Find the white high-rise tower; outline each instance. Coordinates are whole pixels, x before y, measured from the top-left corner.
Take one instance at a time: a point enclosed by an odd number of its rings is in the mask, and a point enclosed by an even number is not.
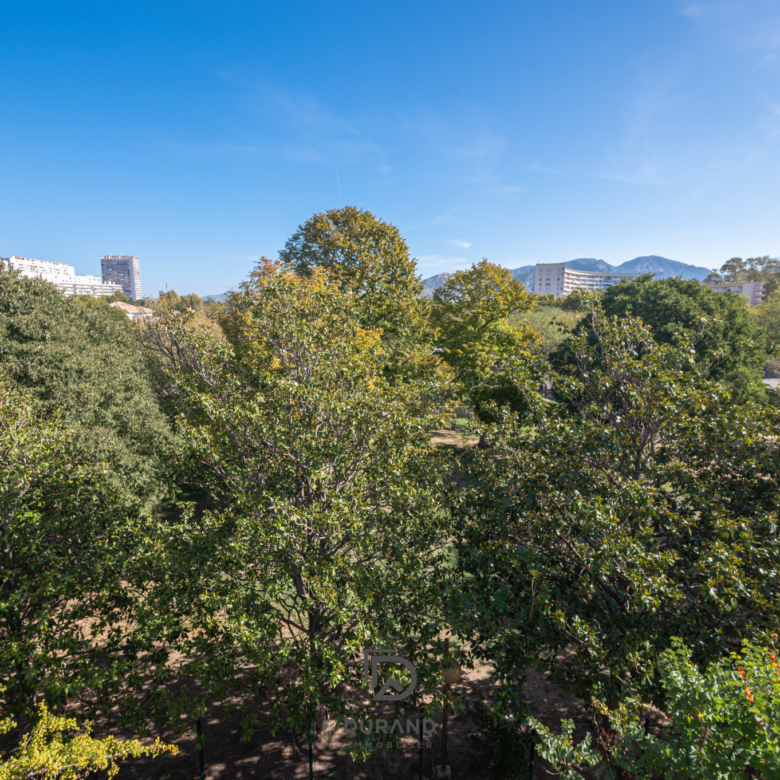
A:
[[[124,293],[130,300],[137,300],[142,298],[139,259],[134,256],[121,256],[114,255],[101,257],[102,276],[104,283],[109,282],[121,285]]]

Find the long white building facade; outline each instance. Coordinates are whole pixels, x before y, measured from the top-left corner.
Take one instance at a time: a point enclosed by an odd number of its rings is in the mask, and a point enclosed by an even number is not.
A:
[[[756,306],[762,303],[764,297],[763,288],[763,283],[753,282],[704,282],[705,286],[709,287],[714,292],[730,292],[747,295],[750,300],[750,306]]]
[[[37,277],[54,284],[65,295],[88,295],[94,297],[110,296],[122,291],[122,286],[114,283],[104,283],[99,277],[91,275],[77,275],[73,266],[62,263],[30,258],[13,256],[6,258],[0,258],[0,262],[4,263],[6,267],[15,269],[23,276],[31,278]]]
[[[622,281],[632,281],[643,274],[638,273],[588,272],[567,268],[565,262],[550,264],[536,264],[535,294],[553,294],[556,298],[565,296],[575,290],[594,291],[602,291]]]

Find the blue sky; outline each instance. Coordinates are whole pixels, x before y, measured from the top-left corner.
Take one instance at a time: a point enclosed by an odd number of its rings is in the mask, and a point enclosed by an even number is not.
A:
[[[656,254],[713,268],[732,256],[780,255],[780,7],[778,0],[599,0],[528,2],[433,1],[286,2],[5,1],[0,10],[0,257],[14,254],[72,263],[79,273],[99,273],[100,255],[132,253],[140,258],[144,290],[153,294],[166,285],[180,292],[219,293],[238,284],[260,255],[275,256],[289,235],[314,212],[349,204],[366,208],[399,227],[425,276],[466,266],[484,257],[509,267],[597,256],[615,264],[639,255]]]

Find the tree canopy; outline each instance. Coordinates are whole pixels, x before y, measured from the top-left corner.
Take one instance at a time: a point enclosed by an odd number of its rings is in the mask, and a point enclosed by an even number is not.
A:
[[[420,298],[423,287],[417,272],[416,260],[410,258],[407,244],[396,227],[380,219],[370,212],[350,206],[312,215],[288,240],[279,254],[281,261],[298,275],[310,276],[316,267],[325,270],[329,279],[343,291],[354,293],[360,302],[361,326],[372,330],[381,329],[383,341],[388,342],[408,339],[422,324],[424,302]]]
[[[362,301],[355,293],[339,290],[319,267],[306,277],[266,265],[231,300],[224,341],[192,333],[174,316],[167,322],[172,334],[186,346],[173,370],[178,432],[186,442],[191,471],[186,478],[209,497],[208,509],[195,519],[185,515],[166,540],[167,558],[159,563],[156,595],[149,595],[146,625],[159,624],[161,633],[169,633],[168,603],[185,605],[177,647],[187,661],[180,665],[215,690],[241,689],[253,703],[246,714],[249,725],[258,718],[257,700],[268,704],[274,727],[300,727],[324,710],[337,717],[357,712],[360,697],[345,701],[345,691],[363,688],[361,654],[364,647],[394,647],[418,662],[419,685],[411,706],[434,685],[441,612],[436,580],[440,548],[447,536],[436,498],[441,472],[427,437],[438,410],[427,384],[390,384],[384,376],[380,332],[363,329]]]
[[[752,311],[756,318],[756,322],[763,328],[770,342],[780,349],[780,292],[776,292],[759,305],[755,307]]]
[[[142,353],[126,316],[102,301],[65,298],[53,285],[38,279],[22,278],[12,271],[0,270],[0,363],[9,381],[28,389],[39,399],[42,414],[61,413],[71,421],[76,451],[96,462],[106,461],[112,466],[106,477],[129,502],[149,507],[167,495],[164,477],[172,443],[170,426],[159,408]]]
[[[484,259],[467,270],[456,272],[434,291],[431,312],[431,323],[437,331],[436,344],[441,349],[443,358],[455,369],[468,401],[483,415],[490,401],[516,403],[518,399],[512,382],[507,380],[507,370],[522,352],[527,350],[536,337],[535,332],[522,320],[511,315],[529,311],[534,305],[534,296],[526,292],[522,284],[513,278],[510,271]]]
[[[466,487],[452,488],[449,504],[455,514],[462,597],[458,629],[478,654],[490,659],[509,685],[528,665],[546,673],[598,710],[598,701],[612,708],[625,699],[664,706],[664,693],[656,671],[659,655],[681,636],[699,663],[715,660],[748,639],[769,638],[780,620],[778,515],[780,407],[775,397],[768,405],[731,405],[726,390],[690,366],[696,353],[692,343],[662,344],[639,319],[612,320],[597,310],[590,313],[589,326],[572,339],[577,373],[552,377],[560,405],[543,401],[520,376],[530,411],[521,417],[505,411],[500,422],[489,431],[491,450],[469,456],[464,466]]]
[[[89,700],[112,688],[112,665],[109,661],[109,648],[116,649],[108,628],[110,616],[126,620],[127,599],[121,585],[127,528],[138,524],[138,517],[128,514],[121,495],[116,495],[107,465],[79,455],[73,428],[57,412],[45,411],[29,390],[17,388],[0,372],[0,698],[6,711],[25,726],[39,696],[52,706],[62,706],[86,694]]]
[[[697,281],[687,281],[675,278],[654,281],[649,274],[631,282],[624,282],[609,288],[600,298],[604,313],[609,317],[637,316],[652,329],[653,338],[659,343],[674,344],[678,338],[685,338],[694,344],[697,363],[707,366],[712,378],[724,382],[736,400],[761,399],[766,394],[761,379],[766,361],[767,349],[766,336],[739,297],[729,293],[715,293]],[[560,368],[573,365],[569,348],[564,343],[551,357],[553,364]],[[587,329],[589,320],[585,316],[578,327]]]
[[[244,734],[257,727],[300,731],[322,716],[359,719],[372,711],[362,667],[365,648],[392,648],[416,665],[418,688],[392,711],[438,712],[451,693],[441,693],[442,671],[456,662],[486,661],[493,668],[495,731],[513,742],[528,711],[522,688],[524,670],[533,667],[586,702],[597,747],[573,744],[569,725],[556,737],[537,723],[544,755],[572,774],[585,768],[723,778],[747,764],[759,770],[777,753],[777,629],[780,624],[780,397],[759,383],[770,340],[780,340],[777,291],[758,308],[694,282],[640,278],[596,294],[577,291],[562,300],[530,295],[509,271],[485,260],[451,276],[427,300],[399,230],[365,211],[350,207],[314,215],[291,237],[277,262],[263,258],[238,291],[217,306],[171,291],[154,300],[155,318],[134,324],[104,299],[62,296],[53,285],[0,268],[0,775],[49,771],[53,762],[70,761],[74,779],[140,747],[65,735],[74,723],[57,717],[66,708],[79,719],[109,713],[119,726],[187,728],[185,715],[203,715],[212,699],[231,700],[243,711]],[[438,450],[430,444],[456,397],[475,408],[488,449]],[[776,273],[772,258],[732,259],[721,271],[731,278]],[[644,733],[639,717],[651,704],[676,716],[661,739]],[[384,667],[381,683],[411,680],[406,669]]]
[[[767,256],[743,259],[738,257],[732,258],[725,263],[718,272],[712,271],[705,281],[750,282],[761,282],[764,286],[764,295],[769,296],[780,288],[780,258],[774,258]]]

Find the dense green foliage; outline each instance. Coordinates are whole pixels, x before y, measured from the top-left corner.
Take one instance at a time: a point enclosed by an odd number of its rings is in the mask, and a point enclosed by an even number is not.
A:
[[[381,329],[385,343],[407,340],[420,327],[424,301],[419,298],[423,287],[417,272],[416,262],[410,258],[407,244],[396,227],[379,219],[369,212],[351,206],[316,214],[299,227],[279,253],[280,259],[289,269],[302,276],[310,276],[316,267],[324,270],[342,291],[354,293],[359,301],[361,326],[371,330]]]
[[[777,533],[778,516],[780,405],[731,407],[726,391],[695,370],[695,350],[691,344],[659,344],[637,319],[612,321],[596,309],[571,345],[577,368],[576,377],[556,376],[553,389],[564,404],[544,402],[526,385],[530,413],[522,417],[506,412],[489,435],[493,447],[485,454],[468,456],[466,487],[451,490],[450,501],[458,526],[463,607],[459,629],[478,653],[495,662],[498,676],[509,683],[528,665],[551,673],[551,678],[588,702],[614,702],[637,695],[662,706],[664,694],[655,671],[658,657],[675,636],[685,638],[699,663],[716,658],[745,639],[765,635],[780,622],[780,540]]]
[[[658,777],[683,780],[730,780],[753,775],[768,780],[780,779],[780,665],[774,651],[747,643],[743,652],[711,664],[704,675],[693,661],[691,651],[678,641],[662,657],[659,665],[671,725],[661,738],[645,732],[634,707],[629,706],[609,715],[619,731],[596,751],[589,739],[575,747],[571,738],[574,724],[565,720],[561,736],[553,736],[547,728],[533,718],[528,720],[542,738],[541,755],[551,761],[565,780],[583,780],[580,772],[588,768],[598,768],[601,777],[618,779],[623,771],[632,778],[651,780]]]
[[[192,293],[181,296],[172,290],[163,292],[159,297],[149,302],[154,309],[160,309],[166,311],[176,311],[180,312],[191,311],[198,311],[206,308],[208,304],[196,294]]]
[[[535,308],[521,314],[513,315],[517,320],[531,330],[532,338],[530,348],[532,352],[547,357],[566,339],[578,323],[580,318],[576,313],[557,306],[553,303],[540,304],[537,296]]]
[[[689,281],[673,278],[655,281],[649,275],[632,282],[624,282],[609,288],[600,298],[605,315],[623,317],[630,315],[638,317],[651,328],[654,339],[659,343],[672,344],[681,336],[694,344],[697,362],[706,365],[712,378],[724,382],[737,401],[761,400],[765,393],[761,380],[767,353],[766,337],[739,296],[728,293],[715,293],[697,281]],[[573,367],[570,349],[565,344],[551,357],[556,368]],[[583,319],[580,327],[587,329],[589,320]]]
[[[372,716],[362,662],[363,648],[391,648],[415,663],[419,686],[400,708],[441,712],[441,672],[455,661],[491,663],[495,685],[492,707],[477,710],[480,769],[509,777],[525,756],[523,670],[531,666],[586,702],[596,748],[541,728],[545,754],[570,772],[597,764],[615,776],[728,777],[748,765],[768,779],[778,761],[777,659],[767,653],[780,626],[780,399],[760,384],[770,341],[780,341],[777,294],[751,311],[737,295],[713,293],[698,282],[641,278],[594,295],[575,292],[561,300],[529,295],[508,271],[486,261],[454,274],[426,300],[405,242],[395,227],[352,207],[313,215],[288,241],[277,263],[263,259],[239,291],[218,305],[170,292],[153,301],[156,317],[134,325],[105,299],[65,298],[52,285],[0,269],[0,715],[11,714],[28,739],[0,769],[0,778],[72,761],[72,778],[120,756],[125,747],[61,735],[72,726],[35,707],[72,708],[81,717],[108,713],[142,733],[153,723],[182,726],[213,699],[236,695],[247,731],[261,725],[300,731],[310,719]],[[483,446],[443,453],[430,445],[454,398],[475,411]],[[721,268],[730,279],[777,273],[768,257]],[[661,736],[644,735],[639,717],[651,704],[672,714]],[[540,393],[540,383],[553,383],[554,401]]]
[[[761,304],[751,310],[757,323],[765,332],[772,351],[769,355],[765,369],[769,376],[780,377],[780,292],[776,292]]]
[[[162,478],[172,444],[170,428],[160,409],[150,382],[144,359],[126,316],[101,301],[64,298],[53,285],[38,279],[21,278],[14,272],[0,270],[0,366],[10,381],[33,392],[40,401],[42,414],[60,413],[72,424],[73,446],[82,457],[111,465],[105,477],[127,502],[148,507],[164,498],[167,489]]]
[[[234,296],[225,325],[228,341],[196,335],[174,316],[167,322],[173,336],[186,346],[174,370],[178,431],[186,443],[192,470],[186,479],[209,497],[209,508],[196,518],[185,514],[180,524],[171,527],[166,544],[167,557],[159,562],[157,591],[149,595],[145,625],[159,624],[161,634],[172,631],[169,603],[180,605],[180,638],[173,644],[185,657],[180,669],[216,691],[237,688],[254,700],[247,712],[247,726],[258,719],[257,702],[269,704],[272,725],[302,728],[309,718],[327,712],[338,717],[357,713],[362,695],[362,648],[395,647],[418,663],[419,687],[407,704],[416,706],[435,684],[441,620],[440,594],[435,585],[440,548],[448,535],[436,500],[440,473],[427,436],[438,409],[425,384],[413,387],[385,380],[380,333],[361,328],[362,310],[358,296],[331,285],[320,269],[307,278],[262,265],[240,296]]]
[[[481,417],[490,419],[489,406],[490,402],[517,404],[520,400],[509,376],[518,356],[525,352],[534,340],[532,331],[521,319],[511,316],[530,310],[534,304],[534,296],[526,293],[522,284],[513,278],[510,271],[484,260],[467,270],[456,272],[435,290],[432,300],[431,321],[437,332],[437,344],[444,358],[455,370],[467,403],[473,405]]]
[[[380,331],[383,345],[385,375],[395,381],[407,382],[426,381],[441,386],[447,382],[448,377],[443,365],[432,353],[432,340],[428,320],[429,300],[420,296],[423,289],[414,259],[410,258],[407,244],[396,227],[381,220],[370,212],[351,207],[316,214],[299,227],[278,255],[286,268],[306,278],[320,268],[341,291],[354,294],[359,302],[361,328]],[[263,258],[260,265],[271,262]]]
[[[81,457],[74,429],[54,414],[44,414],[40,404],[27,390],[16,388],[0,374],[0,703],[24,728],[38,696],[54,707],[81,699],[87,707],[102,697],[105,702],[125,684],[116,670],[126,662],[117,656],[125,632],[119,624],[128,617],[129,600],[122,583],[127,540],[132,537],[140,519],[127,514],[122,497],[114,491],[107,466]]]

